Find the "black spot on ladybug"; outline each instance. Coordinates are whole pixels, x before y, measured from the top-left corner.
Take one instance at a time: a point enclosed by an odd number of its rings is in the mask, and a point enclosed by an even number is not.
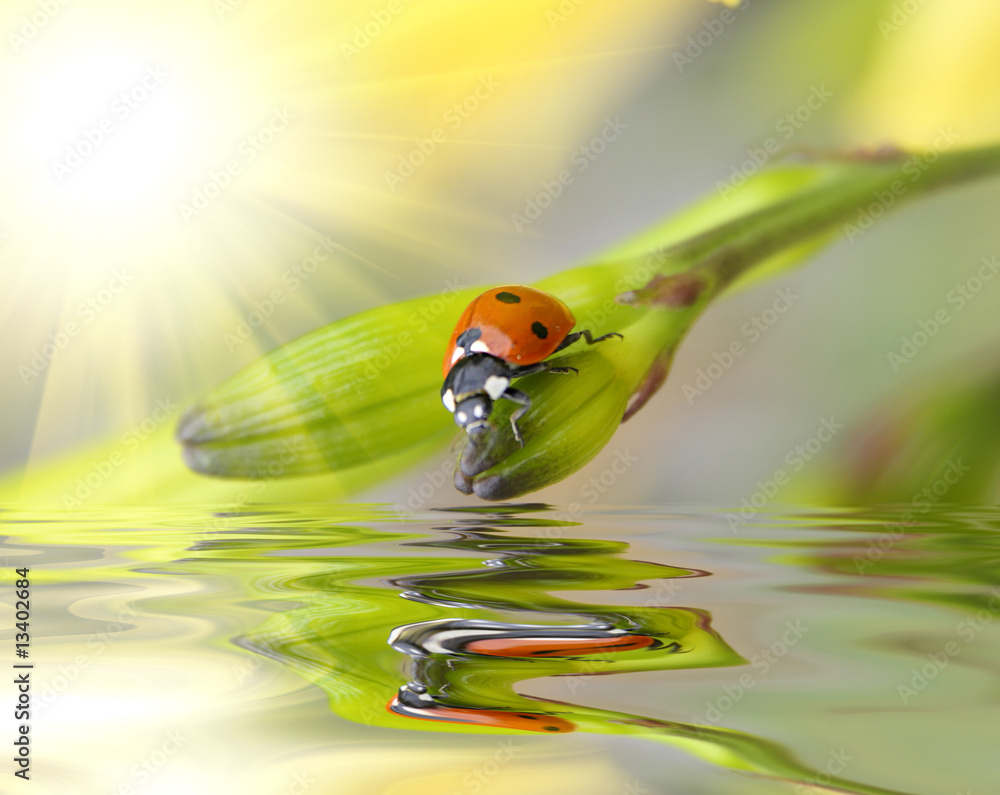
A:
[[[548,334],[548,330],[545,325],[535,320],[531,327],[532,331],[538,338],[543,339],[547,338]]]
[[[520,302],[521,298],[515,294],[506,291],[502,291],[495,296],[498,301],[509,304],[515,304]]]
[[[482,331],[477,327],[473,327],[462,332],[456,340],[456,345],[468,352],[471,345],[481,337]]]
[[[545,726],[544,729],[551,732],[556,732],[560,731],[560,728],[556,726]]]

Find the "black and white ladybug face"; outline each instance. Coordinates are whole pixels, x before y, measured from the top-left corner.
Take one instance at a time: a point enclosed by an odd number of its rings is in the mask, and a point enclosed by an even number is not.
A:
[[[454,412],[455,423],[470,432],[480,428],[488,428],[488,418],[492,408],[492,401],[486,394],[476,394],[458,403]]]
[[[468,431],[489,427],[487,421],[495,401],[503,395],[510,383],[512,374],[510,365],[490,355],[475,353],[461,359],[453,366],[445,380],[441,393],[442,404],[454,415],[456,424]]]

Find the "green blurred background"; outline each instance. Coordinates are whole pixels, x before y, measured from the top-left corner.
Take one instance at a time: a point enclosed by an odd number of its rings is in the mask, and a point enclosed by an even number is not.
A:
[[[756,0],[728,9],[718,2],[426,2],[278,3],[271,0],[186,0],[137,4],[97,0],[87,3],[6,2],[0,16],[8,44],[0,53],[4,190],[0,196],[0,369],[5,374],[0,428],[5,497],[59,503],[77,480],[117,455],[93,492],[94,500],[232,500],[239,484],[209,482],[185,472],[170,434],[180,410],[261,354],[320,325],[383,303],[468,285],[527,282],[572,265],[734,181],[783,149],[966,146],[1000,139],[1000,6],[986,0],[803,2]],[[803,466],[799,485],[831,465],[871,410],[948,373],[968,374],[995,363],[1000,278],[959,307],[950,294],[1000,251],[999,184],[985,183],[910,205],[850,241],[845,236],[802,269],[717,305],[694,327],[662,392],[578,475],[537,495],[548,502],[739,503],[780,467],[800,477],[789,457],[827,422],[844,427]],[[435,475],[453,455],[444,449],[421,468],[364,493],[366,499],[399,503],[431,482],[436,502],[470,503]],[[950,320],[903,366],[888,357],[942,308]],[[746,349],[700,396],[688,389],[736,341]],[[347,492],[319,478],[298,488],[297,499],[345,496]],[[623,455],[631,462],[624,478],[611,468]],[[254,498],[277,499],[293,494],[276,488]]]

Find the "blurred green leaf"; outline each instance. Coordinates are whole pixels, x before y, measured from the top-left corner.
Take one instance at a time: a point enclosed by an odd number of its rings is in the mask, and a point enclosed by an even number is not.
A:
[[[927,513],[934,505],[947,503],[972,505],[995,504],[1000,498],[1000,361],[994,352],[978,355],[969,366],[947,368],[921,383],[907,385],[876,409],[841,450],[840,456],[827,468],[819,468],[801,486],[802,498],[830,500],[847,505],[898,504],[909,508],[908,524]]]

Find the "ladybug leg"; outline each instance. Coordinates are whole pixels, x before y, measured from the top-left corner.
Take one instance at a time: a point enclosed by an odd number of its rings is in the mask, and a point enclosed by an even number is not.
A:
[[[562,373],[569,373],[567,372],[579,373],[578,369],[574,367],[568,367],[554,366],[547,360],[530,365],[520,366],[511,368],[510,378],[517,378],[541,372]]]
[[[517,425],[517,421],[522,417],[531,405],[531,400],[527,395],[519,390],[508,387],[501,397],[519,404],[520,407],[513,412],[510,417],[510,421],[514,436],[517,441],[522,448],[525,446],[523,438]]]
[[[594,338],[590,330],[585,329],[568,335],[566,337],[555,350],[554,353],[562,350],[571,345],[583,337],[589,346],[613,337],[624,338],[620,333],[613,332]]]
[[[516,409],[510,416],[510,420],[515,439],[524,448],[523,438],[517,425],[517,421],[522,417],[531,405],[531,400],[524,392],[508,386],[500,396],[519,404],[520,408]],[[529,365],[515,367],[511,367],[509,371],[509,378],[516,378],[541,372],[546,372],[562,374],[571,373],[578,374],[578,369],[574,367],[554,366],[547,360]]]
[[[518,365],[514,365],[510,367],[509,374],[510,378],[518,378],[540,372],[543,372],[549,369],[547,362],[544,361],[536,363],[522,366]]]

